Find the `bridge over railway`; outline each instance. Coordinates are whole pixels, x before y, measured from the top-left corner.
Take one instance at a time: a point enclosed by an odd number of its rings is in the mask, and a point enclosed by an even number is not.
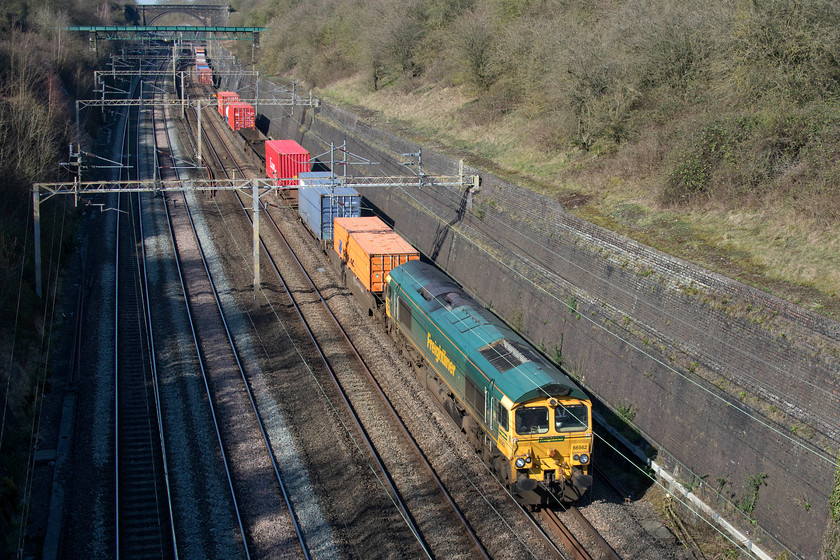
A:
[[[206,4],[132,4],[128,5],[137,11],[141,17],[143,26],[152,25],[159,19],[170,14],[184,14],[197,20],[204,26],[225,26],[228,22],[230,13],[235,11],[233,7],[228,5]]]
[[[88,35],[90,51],[97,51],[98,40],[116,40],[143,41],[160,40],[173,41],[173,48],[183,41],[209,41],[252,40],[252,52],[259,47],[259,35],[266,28],[260,27],[195,26],[151,26],[71,26],[64,28],[68,31],[85,33]]]

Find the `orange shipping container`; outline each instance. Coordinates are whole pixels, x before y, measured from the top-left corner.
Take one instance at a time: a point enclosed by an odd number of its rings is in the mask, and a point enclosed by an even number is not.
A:
[[[420,258],[419,252],[377,217],[357,217],[353,218],[336,218],[334,222],[333,242],[335,251],[369,292],[380,293],[384,290],[386,277],[392,269],[411,260],[416,260]]]

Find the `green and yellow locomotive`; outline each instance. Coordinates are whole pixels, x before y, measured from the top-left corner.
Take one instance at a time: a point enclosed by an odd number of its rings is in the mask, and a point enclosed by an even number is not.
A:
[[[403,349],[412,358],[419,379],[467,435],[475,449],[520,502],[531,505],[546,505],[557,499],[567,502],[580,498],[593,483],[589,471],[593,443],[590,400],[575,383],[492,313],[467,295],[453,280],[437,269],[419,261],[412,261],[389,271],[384,294],[389,332],[397,340],[403,339]]]

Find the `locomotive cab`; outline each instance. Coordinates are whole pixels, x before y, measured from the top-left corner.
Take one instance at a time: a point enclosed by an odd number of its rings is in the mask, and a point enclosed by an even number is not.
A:
[[[553,495],[565,500],[573,501],[582,496],[592,484],[589,468],[592,449],[591,414],[588,403],[578,400],[561,400],[550,398],[526,403],[515,408],[512,413],[514,436],[511,443],[510,454],[512,489],[521,502],[532,505],[548,505]]]

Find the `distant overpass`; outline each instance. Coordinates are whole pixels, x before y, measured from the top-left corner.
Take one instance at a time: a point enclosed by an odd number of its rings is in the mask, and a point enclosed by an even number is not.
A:
[[[142,17],[142,25],[152,25],[160,18],[170,14],[182,14],[187,15],[199,21],[202,26],[225,26],[228,22],[230,13],[235,11],[231,6],[214,4],[131,4],[127,6],[137,10]]]
[[[259,45],[259,34],[266,29],[262,27],[191,26],[70,26],[65,30],[88,33],[90,41],[104,40],[174,39],[195,40],[253,40],[255,44]]]

